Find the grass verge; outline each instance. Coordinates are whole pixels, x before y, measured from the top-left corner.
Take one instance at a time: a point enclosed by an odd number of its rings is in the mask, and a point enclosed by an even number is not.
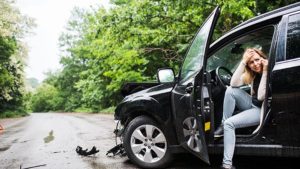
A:
[[[81,113],[92,113],[107,114],[114,114],[114,111],[116,107],[114,106],[110,107],[107,108],[103,109],[102,108],[99,112],[95,112],[90,108],[81,107],[74,110],[74,112]]]
[[[7,118],[24,117],[29,115],[29,113],[23,112],[10,111],[7,111],[5,112],[0,112],[0,119]]]
[[[100,110],[100,113],[103,114],[114,114],[115,108],[117,107],[113,106],[111,107],[109,107],[105,109]]]

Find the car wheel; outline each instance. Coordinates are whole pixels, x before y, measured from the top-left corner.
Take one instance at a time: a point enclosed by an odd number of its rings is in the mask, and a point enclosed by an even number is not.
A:
[[[127,154],[130,160],[134,163],[143,168],[161,168],[166,167],[171,160],[171,155],[170,151],[168,147],[168,139],[165,135],[162,129],[155,121],[150,118],[146,116],[139,116],[132,120],[128,125],[125,130],[124,135],[124,147]]]
[[[200,152],[202,147],[201,144],[201,140],[199,134],[198,126],[196,118],[192,117],[187,117],[183,122],[183,131],[186,142],[188,147],[194,151],[196,152]]]

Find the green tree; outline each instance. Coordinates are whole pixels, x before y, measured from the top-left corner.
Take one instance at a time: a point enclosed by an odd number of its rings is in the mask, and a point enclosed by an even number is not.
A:
[[[34,78],[29,78],[27,79],[26,80],[27,84],[33,89],[37,88],[39,84],[39,83],[38,79]]]
[[[121,87],[125,82],[132,81],[138,82],[148,80],[148,81],[155,80],[155,75],[158,68],[165,67],[173,67],[177,73],[179,66],[183,59],[186,51],[196,32],[209,14],[219,4],[221,8],[221,14],[214,35],[214,40],[238,24],[264,12],[295,2],[295,0],[276,1],[262,0],[264,1],[250,0],[230,0],[226,1],[220,0],[191,0],[187,1],[179,0],[112,0],[113,6],[109,11],[100,7],[99,9],[90,11],[75,9],[67,27],[67,31],[62,34],[60,41],[62,52],[62,59],[63,69],[58,77],[62,77],[59,89],[71,98],[79,98],[80,103],[73,104],[75,107],[84,105],[96,111],[116,104],[121,98],[119,93]]]
[[[34,26],[32,19],[26,16],[22,16],[17,8],[13,7],[14,1],[10,0],[0,0],[0,7],[1,11],[0,16],[0,90],[0,115],[6,112],[17,112],[21,113],[25,112],[24,99],[25,90],[24,89],[24,78],[23,71],[25,63],[27,52],[26,46],[21,40],[25,34],[29,33],[31,26]]]
[[[62,103],[64,99],[65,98],[60,97],[59,94],[58,90],[53,86],[48,84],[43,84],[39,87],[38,87],[36,91],[32,94],[31,99],[31,110],[34,112],[54,111],[61,110],[62,108]]]

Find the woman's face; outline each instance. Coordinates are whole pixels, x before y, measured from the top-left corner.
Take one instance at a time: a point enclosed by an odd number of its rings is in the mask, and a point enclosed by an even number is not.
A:
[[[257,73],[261,73],[263,69],[262,64],[262,59],[263,59],[259,54],[254,51],[251,51],[251,55],[252,55],[247,64],[249,68],[253,71]]]

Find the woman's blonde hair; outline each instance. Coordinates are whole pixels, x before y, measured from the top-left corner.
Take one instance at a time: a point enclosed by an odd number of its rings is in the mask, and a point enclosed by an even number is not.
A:
[[[247,63],[246,64],[243,75],[242,76],[243,82],[246,84],[252,84],[250,83],[254,80],[255,76],[256,73],[251,70],[248,66]],[[267,59],[266,53],[265,55],[261,50],[254,48],[247,48],[253,50],[257,53],[257,54],[261,56],[262,58]],[[245,53],[247,50],[246,48]]]

